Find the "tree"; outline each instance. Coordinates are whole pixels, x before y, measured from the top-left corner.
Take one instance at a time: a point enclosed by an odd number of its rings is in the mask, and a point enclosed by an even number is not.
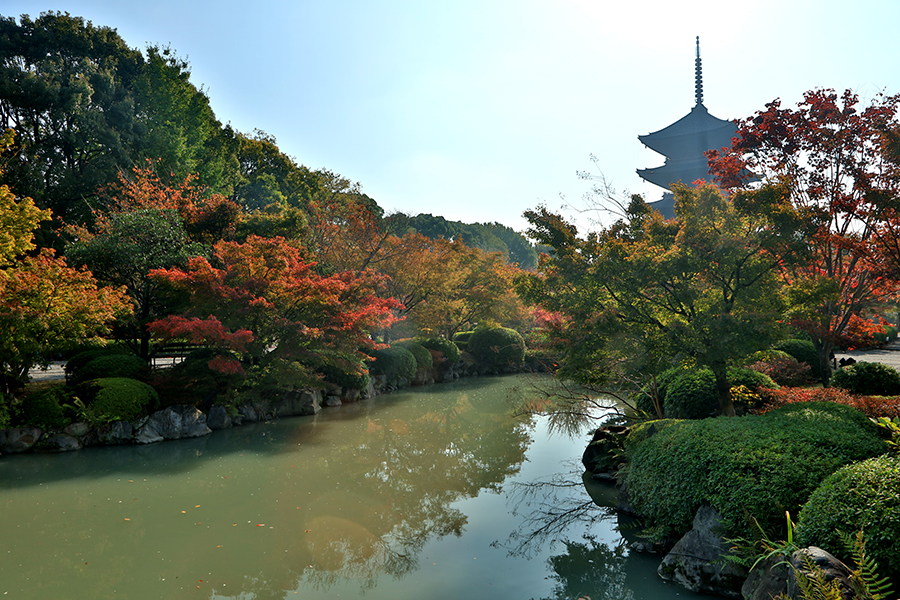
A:
[[[553,248],[552,256],[542,255],[538,273],[519,276],[516,287],[525,298],[560,316],[551,320],[564,365],[559,375],[590,385],[607,385],[642,372],[652,375],[675,362],[686,361],[709,367],[715,375],[721,414],[734,415],[727,374],[728,364],[766,346],[776,333],[780,311],[777,272],[801,250],[796,235],[801,224],[781,189],[770,187],[726,200],[715,187],[707,184],[696,188],[676,187],[675,219],[665,221],[637,196],[633,197],[626,218],[599,232],[579,239],[576,228],[543,208],[526,212],[532,238]]]
[[[51,218],[50,210],[38,210],[30,198],[17,198],[7,185],[0,187],[0,314],[0,394],[8,395],[26,382],[30,368],[35,364],[46,362],[48,350],[82,340],[102,330],[109,320],[127,311],[122,290],[98,287],[91,273],[68,268],[64,259],[56,257],[52,250],[46,249],[34,256],[21,256],[34,249],[33,231],[41,220]],[[12,139],[8,131],[0,142],[0,154]]]
[[[829,357],[834,346],[865,343],[849,336],[852,323],[875,305],[891,297],[896,289],[896,278],[886,272],[883,251],[891,234],[899,230],[900,223],[892,211],[900,194],[900,180],[897,176],[896,157],[886,152],[885,133],[896,127],[896,113],[900,96],[876,96],[867,107],[860,107],[858,95],[846,90],[840,97],[831,89],[808,91],[796,109],[782,109],[779,99],[767,104],[765,109],[740,122],[733,147],[709,152],[710,167],[724,187],[732,191],[751,188],[750,174],[787,188],[793,206],[814,226],[808,237],[810,259],[794,264],[785,273],[791,288],[787,291],[793,305],[792,324],[810,335],[818,353],[824,385],[828,385],[831,369]]]
[[[183,314],[154,321],[149,328],[164,339],[184,337],[191,331],[192,339],[238,350],[244,365],[253,366],[261,373],[270,374],[280,387],[307,385],[320,379],[316,371],[327,366],[358,375],[368,351],[379,347],[371,338],[372,332],[389,326],[395,320],[391,311],[398,306],[396,302],[376,295],[383,278],[372,272],[355,273],[345,272],[324,276],[317,273],[313,263],[304,261],[298,248],[283,238],[268,239],[250,236],[245,243],[220,241],[213,248],[212,262],[202,257],[192,258],[185,267],[155,270],[150,274],[156,281],[165,283],[181,294]],[[234,361],[220,360],[217,368],[236,368]],[[244,329],[250,334],[229,338]],[[241,349],[228,345],[238,339]]]
[[[99,287],[90,272],[67,267],[65,259],[56,257],[51,249],[44,249],[36,256],[23,258],[12,267],[0,271],[0,367],[1,393],[9,394],[26,382],[31,366],[49,361],[48,351],[70,344],[81,342],[103,330],[107,323],[129,310],[123,290],[107,287]]]

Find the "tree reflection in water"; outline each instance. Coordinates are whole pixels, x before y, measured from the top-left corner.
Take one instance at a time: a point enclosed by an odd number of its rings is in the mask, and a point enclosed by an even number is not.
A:
[[[599,540],[590,533],[599,523],[606,523],[605,530],[610,533],[614,528],[608,525],[618,518],[613,507],[597,505],[586,491],[580,463],[570,462],[564,472],[547,478],[526,483],[514,483],[507,500],[512,513],[522,517],[520,524],[503,542],[495,541],[493,546],[507,548],[510,555],[528,558],[542,553],[546,548],[565,547],[565,553],[552,556],[547,559],[551,579],[556,581],[552,594],[543,600],[571,600],[588,597],[592,600],[634,599],[634,593],[626,583],[626,562],[628,555],[624,539],[616,536],[608,542]],[[579,536],[581,541],[572,541],[571,536]]]

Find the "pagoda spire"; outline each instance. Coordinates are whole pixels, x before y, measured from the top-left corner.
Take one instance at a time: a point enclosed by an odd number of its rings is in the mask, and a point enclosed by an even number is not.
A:
[[[695,91],[696,105],[702,105],[703,101],[702,65],[701,64],[699,40],[699,35],[696,38],[695,78]]]

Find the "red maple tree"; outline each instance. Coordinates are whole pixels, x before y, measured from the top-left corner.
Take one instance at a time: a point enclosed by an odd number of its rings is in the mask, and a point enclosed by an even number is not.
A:
[[[749,187],[753,176],[788,187],[793,204],[810,223],[807,260],[800,261],[784,272],[792,307],[791,324],[810,334],[817,350],[825,384],[830,376],[829,355],[835,346],[861,345],[875,333],[884,333],[879,321],[863,327],[869,309],[891,298],[897,290],[897,280],[886,272],[878,239],[900,231],[900,219],[886,213],[900,195],[900,184],[895,163],[885,151],[884,134],[895,127],[899,96],[878,95],[866,106],[861,106],[857,95],[848,90],[839,96],[831,89],[808,91],[796,109],[782,109],[780,99],[767,104],[765,109],[738,123],[738,133],[731,148],[707,152],[711,169],[718,183],[729,191]]]

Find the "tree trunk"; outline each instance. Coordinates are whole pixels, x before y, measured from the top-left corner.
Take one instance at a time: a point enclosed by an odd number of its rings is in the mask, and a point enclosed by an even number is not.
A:
[[[723,416],[735,416],[735,411],[730,390],[730,386],[727,376],[727,368],[724,362],[709,365],[715,377],[717,392],[720,408],[720,414]]]
[[[833,344],[814,338],[813,343],[817,353],[819,363],[820,375],[820,380],[824,388],[829,387],[832,372],[831,365],[831,354],[833,350]]]

